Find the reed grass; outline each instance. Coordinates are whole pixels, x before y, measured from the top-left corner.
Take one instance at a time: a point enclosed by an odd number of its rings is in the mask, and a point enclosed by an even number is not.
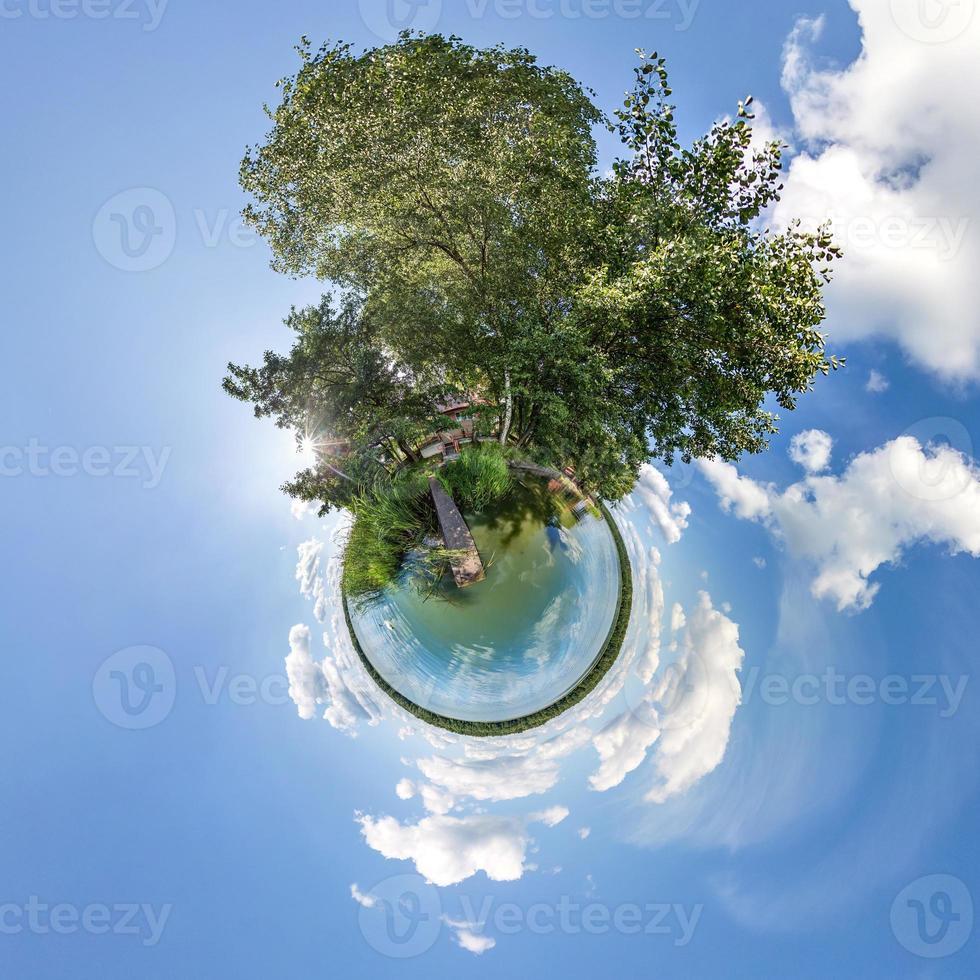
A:
[[[427,472],[419,470],[402,470],[394,478],[358,495],[351,503],[354,521],[346,546],[343,563],[343,589],[352,599],[362,601],[377,595],[398,578],[408,551],[422,546],[423,540],[435,527],[435,515],[429,492]]]
[[[463,448],[459,458],[447,464],[438,472],[438,479],[462,511],[479,513],[506,497],[513,489],[514,479],[508,464],[509,452],[495,442],[484,442]]]
[[[431,472],[427,466],[403,470],[356,496],[350,505],[354,520],[343,558],[343,590],[351,600],[360,603],[368,601],[396,582],[407,566],[421,592],[430,593],[456,553],[424,547],[424,539],[437,530],[438,525],[428,483]],[[512,491],[515,482],[508,465],[509,451],[495,443],[479,443],[465,448],[458,459],[447,464],[437,471],[437,477],[462,511],[477,514],[500,501]],[[406,563],[406,558],[413,551],[419,552],[416,562]]]

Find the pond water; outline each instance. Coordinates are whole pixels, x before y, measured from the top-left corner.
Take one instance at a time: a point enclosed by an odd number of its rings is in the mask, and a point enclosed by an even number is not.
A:
[[[482,515],[465,515],[487,570],[487,580],[460,590],[447,575],[427,598],[406,581],[360,608],[351,603],[351,620],[360,645],[374,668],[394,689],[419,706],[446,717],[464,721],[506,721],[532,714],[553,704],[578,683],[594,664],[613,626],[620,584],[619,560],[613,536],[604,518],[588,514],[578,521],[564,503],[539,480],[528,477],[505,504]]]

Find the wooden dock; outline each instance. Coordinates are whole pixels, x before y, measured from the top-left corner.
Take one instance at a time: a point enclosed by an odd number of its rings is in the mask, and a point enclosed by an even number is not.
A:
[[[485,569],[471,533],[461,513],[453,500],[435,477],[429,479],[430,489],[447,549],[466,553],[457,558],[453,558],[450,563],[457,587],[464,588],[485,579]]]

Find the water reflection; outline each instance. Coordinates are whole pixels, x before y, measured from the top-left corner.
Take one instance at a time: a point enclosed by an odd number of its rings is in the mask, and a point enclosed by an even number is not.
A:
[[[588,514],[578,521],[562,498],[548,492],[538,480],[522,484],[506,505],[484,515],[467,515],[473,535],[489,570],[486,581],[461,591],[448,578],[424,596],[406,582],[360,609],[351,609],[354,630],[368,659],[390,685],[422,708],[462,721],[503,721],[531,714],[551,705],[577,684],[590,668],[610,632],[616,611],[619,585],[619,561],[612,533],[604,519]]]

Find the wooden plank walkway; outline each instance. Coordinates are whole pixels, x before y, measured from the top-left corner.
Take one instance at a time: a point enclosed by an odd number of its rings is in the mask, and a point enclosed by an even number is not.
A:
[[[469,528],[454,501],[445,491],[437,479],[433,477],[428,481],[447,550],[466,552],[462,557],[451,559],[451,566],[457,587],[464,588],[485,579],[485,572],[482,561]]]

